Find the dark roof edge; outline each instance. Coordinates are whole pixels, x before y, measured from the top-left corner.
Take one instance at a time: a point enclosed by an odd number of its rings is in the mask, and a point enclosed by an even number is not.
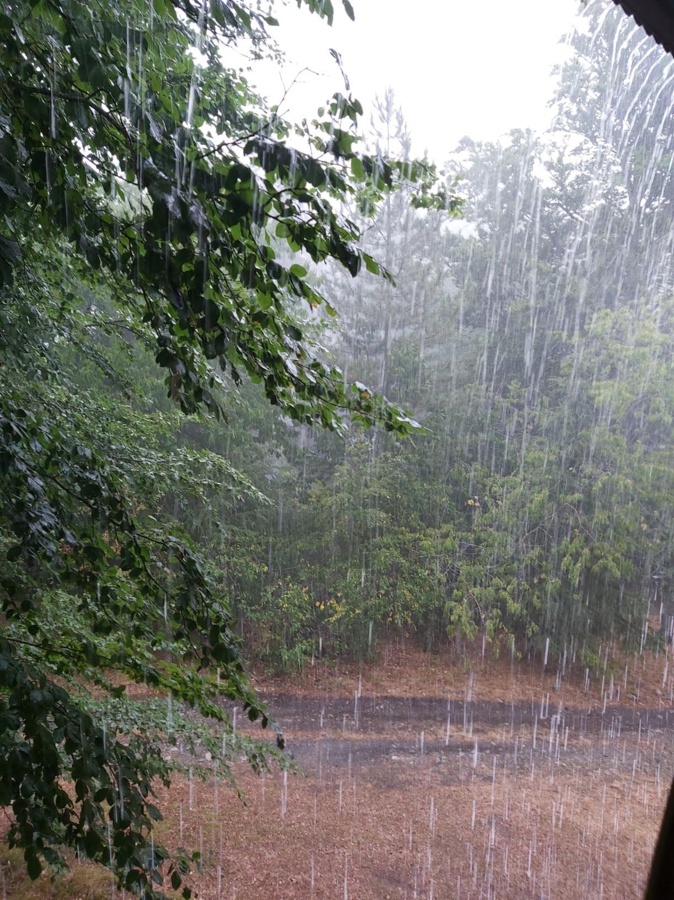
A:
[[[674,3],[668,0],[630,0],[613,0],[618,5],[652,36],[665,49],[674,56]]]

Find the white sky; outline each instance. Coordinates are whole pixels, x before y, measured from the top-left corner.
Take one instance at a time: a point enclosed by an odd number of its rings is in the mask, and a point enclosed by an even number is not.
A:
[[[349,21],[339,0],[334,0],[335,20],[332,28],[306,11],[275,3],[273,11],[281,26],[271,30],[288,55],[288,63],[283,71],[269,65],[263,73],[256,67],[250,79],[272,103],[280,102],[285,86],[297,79],[282,107],[293,118],[314,115],[316,108],[337,90],[345,91],[342,77],[328,50],[333,47],[341,54],[353,95],[362,101],[366,112],[374,96],[391,87],[407,121],[416,155],[426,150],[440,164],[463,135],[490,140],[515,127],[543,128],[548,120],[546,105],[554,86],[550,68],[564,56],[560,38],[570,30],[579,0],[403,0],[352,0],[357,21]]]

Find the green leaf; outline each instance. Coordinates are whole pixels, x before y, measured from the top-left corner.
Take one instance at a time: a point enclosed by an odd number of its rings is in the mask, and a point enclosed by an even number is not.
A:
[[[350,161],[350,165],[351,171],[355,179],[359,181],[365,181],[367,176],[361,159],[357,156],[353,156]]]
[[[39,878],[42,872],[42,866],[38,857],[35,851],[29,851],[27,850],[25,854],[26,870],[31,880],[35,880]]]

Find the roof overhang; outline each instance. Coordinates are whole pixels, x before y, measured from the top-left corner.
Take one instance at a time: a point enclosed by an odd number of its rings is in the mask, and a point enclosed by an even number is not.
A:
[[[667,52],[674,55],[674,0],[613,0],[618,5],[652,36]]]

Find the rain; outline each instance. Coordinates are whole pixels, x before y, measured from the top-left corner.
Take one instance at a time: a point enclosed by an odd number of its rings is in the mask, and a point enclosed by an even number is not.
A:
[[[347,214],[360,223],[365,248],[391,272],[390,281],[303,261],[340,318],[297,312],[349,380],[372,387],[403,407],[428,430],[404,442],[377,429],[320,435],[279,416],[255,455],[276,506],[256,535],[262,601],[238,581],[237,605],[243,636],[260,671],[263,695],[283,728],[296,772],[266,775],[261,783],[237,769],[249,806],[224,813],[226,834],[238,828],[270,861],[242,882],[235,874],[240,851],[218,845],[213,828],[207,855],[232,861],[212,896],[349,897],[641,897],[649,864],[673,769],[671,644],[672,476],[671,438],[674,139],[672,127],[674,62],[611,3],[590,2],[564,37],[566,52],[556,71],[549,126],[539,131],[518,128],[493,141],[463,137],[446,154],[441,179],[463,199],[460,215],[415,202],[419,186],[403,177],[374,214],[357,194]],[[412,159],[415,141],[393,90],[377,98],[365,140],[374,154]]]
[[[116,219],[116,259],[129,243],[125,221],[167,221],[163,265],[172,315],[124,322],[117,365],[135,367],[146,392],[123,389],[154,427],[134,432],[133,489],[134,516],[168,515],[185,543],[152,536],[163,555],[158,565],[123,548],[112,517],[102,526],[100,557],[115,553],[114,572],[95,582],[97,607],[124,593],[115,579],[148,572],[162,596],[135,664],[138,695],[114,683],[117,714],[104,712],[99,755],[107,763],[95,804],[110,804],[103,851],[110,863],[127,849],[112,834],[141,804],[148,826],[144,866],[159,879],[165,843],[192,869],[191,883],[206,900],[322,898],[350,900],[642,897],[674,766],[674,60],[610,0],[588,0],[561,35],[544,125],[463,135],[420,155],[416,112],[390,87],[375,95],[361,119],[350,95],[293,130],[275,107],[267,124],[231,48],[220,48],[234,94],[247,95],[246,141],[205,117],[215,56],[208,38],[210,3],[197,6],[183,72],[185,104],[168,142],[145,94],[145,39],[128,20],[120,82],[124,122],[141,121],[133,139],[170,147],[169,176],[139,150],[136,181],[109,152],[104,215]],[[246,246],[237,278],[220,308],[207,293],[226,267],[209,256],[216,237],[198,183],[223,158],[222,190],[251,225],[245,240],[236,217],[219,223]],[[198,377],[170,353],[166,382],[152,383],[130,349],[158,330],[157,363],[197,321],[208,338],[222,323],[222,346],[200,348]],[[158,809],[143,806],[152,790],[107,756],[121,746],[131,761],[146,728],[159,737],[150,754]],[[136,638],[96,621],[106,654],[87,648],[86,681],[102,660],[120,660]],[[345,235],[339,254],[301,237],[328,216],[336,195]],[[180,393],[191,379],[223,397],[216,419]],[[188,250],[199,260],[197,314],[168,275],[198,270]],[[186,577],[195,572],[217,585],[209,613],[190,612],[198,592]],[[53,52],[48,133],[55,142],[63,129]],[[0,858],[1,898],[11,898],[17,864]],[[345,390],[337,410],[325,392],[320,366]],[[78,739],[84,748],[95,699],[82,701]],[[90,887],[91,900],[128,896],[119,884]],[[231,336],[265,334],[258,359]],[[52,552],[68,559],[78,541],[61,537]],[[348,56],[332,51],[348,94]],[[265,708],[259,711],[245,690],[244,668]],[[332,182],[316,163],[333,156]],[[182,227],[185,238],[173,260],[171,241]],[[143,599],[128,591],[136,616]],[[111,331],[101,343],[119,349]]]

